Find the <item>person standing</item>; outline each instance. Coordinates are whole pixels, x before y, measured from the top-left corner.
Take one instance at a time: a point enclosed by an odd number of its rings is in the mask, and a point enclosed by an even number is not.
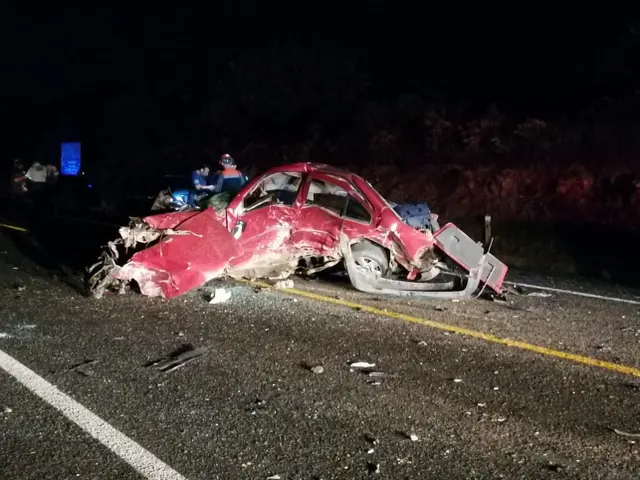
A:
[[[218,162],[222,168],[214,177],[211,183],[214,187],[214,191],[218,193],[230,191],[239,191],[248,181],[247,177],[238,170],[235,160],[228,154],[223,154]]]

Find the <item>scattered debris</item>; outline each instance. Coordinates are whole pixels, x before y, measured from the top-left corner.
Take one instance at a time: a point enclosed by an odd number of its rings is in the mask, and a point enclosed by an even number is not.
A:
[[[423,341],[418,342],[418,346],[427,346],[427,342],[423,340]]]
[[[316,374],[320,374],[324,373],[324,369],[323,366],[315,366],[311,368],[311,371]]]
[[[69,368],[69,371],[74,371],[84,376],[92,376],[96,373],[92,369],[88,368],[92,365],[96,364],[99,360],[86,360],[77,364],[76,364]]]
[[[294,288],[294,284],[293,280],[289,279],[288,280],[284,280],[276,282],[274,285],[275,288],[280,289],[289,289]]]
[[[458,383],[462,382],[462,379],[458,378],[454,378],[453,381],[454,383]]]
[[[36,328],[36,325],[34,324],[21,324],[16,327],[17,330],[32,330]]]
[[[9,338],[11,338],[11,335],[7,333],[4,332],[0,332],[0,339]]]
[[[364,438],[365,440],[373,445],[375,445],[379,444],[379,440],[373,436],[369,434],[365,434]]]
[[[254,402],[246,409],[251,415],[257,415],[258,411],[259,411],[265,408],[267,404],[267,401],[263,399],[257,398],[256,398]]]
[[[382,382],[378,381],[372,381],[370,380],[366,382],[369,383],[367,384],[374,386],[378,386],[382,385]]]
[[[376,451],[372,448],[371,448],[367,450],[367,454],[372,454]]]
[[[13,411],[11,408],[5,405],[4,407],[3,405],[3,412],[7,414],[10,413],[14,412]]]
[[[383,372],[373,371],[368,373],[368,376],[373,377],[382,377],[387,375]]]
[[[548,464],[546,464],[544,468],[550,471],[554,472],[558,472],[564,467],[561,465],[550,461]]]
[[[373,363],[363,362],[353,362],[350,364],[350,368],[355,369],[360,369],[364,368],[364,369],[368,368],[372,368],[376,366],[377,365]]]
[[[419,440],[419,437],[413,432],[409,433],[397,430],[396,433],[397,434],[404,438],[413,441],[411,442],[415,442]]]
[[[17,282],[14,282],[13,287],[18,293],[24,292],[26,289],[26,285],[23,283],[19,281],[15,281]]]
[[[269,477],[267,477],[267,480],[280,480],[281,478],[281,476],[277,474],[275,475],[273,475]]]
[[[290,280],[281,280],[273,285],[274,288],[278,288],[282,289],[293,288],[294,286],[293,280],[289,279]]]
[[[183,366],[208,352],[206,348],[195,348],[191,345],[187,344],[174,351],[167,357],[153,361],[145,365],[147,367],[153,366],[165,373],[171,372]]]
[[[599,351],[604,352],[612,352],[612,347],[603,345],[594,345],[593,348]]]
[[[368,469],[371,474],[379,474],[380,472],[380,465],[369,462],[368,465]]]
[[[614,432],[619,435],[630,438],[640,439],[640,433],[631,433],[616,429],[613,429]]]
[[[536,297],[547,298],[552,296],[552,294],[544,292],[532,292],[525,295],[531,297]]]
[[[640,382],[639,380],[635,380],[633,381],[629,381],[624,383],[623,385],[628,388],[634,390],[640,390]]]
[[[437,311],[443,311],[447,310],[443,307],[441,306],[438,306],[434,307],[434,310]]]
[[[217,288],[211,293],[211,297],[209,303],[212,304],[217,304],[224,303],[231,298],[231,292],[223,288]]]
[[[511,293],[515,293],[517,295],[535,297],[547,298],[553,296],[549,293],[539,291],[535,291],[529,292],[523,286],[515,284],[511,290]]]

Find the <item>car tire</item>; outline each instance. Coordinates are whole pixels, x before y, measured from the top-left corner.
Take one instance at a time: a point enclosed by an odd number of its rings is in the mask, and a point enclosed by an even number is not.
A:
[[[382,247],[371,242],[361,242],[351,246],[353,257],[355,262],[359,267],[378,273],[383,277],[387,276],[389,269],[389,260],[386,250]]]

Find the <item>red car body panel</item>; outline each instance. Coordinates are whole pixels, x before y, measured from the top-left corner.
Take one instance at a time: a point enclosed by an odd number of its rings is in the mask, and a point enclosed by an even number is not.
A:
[[[173,223],[185,217],[182,213],[158,215],[145,219],[151,225],[172,225],[172,229],[179,226],[180,232],[166,236],[153,246],[137,252],[116,274],[116,278],[123,280],[136,280],[142,293],[151,296],[161,296],[165,298],[171,298],[197,287],[218,276],[227,266],[229,258],[237,256],[237,245],[225,227],[217,219],[213,209],[209,209],[190,217],[180,223]]]

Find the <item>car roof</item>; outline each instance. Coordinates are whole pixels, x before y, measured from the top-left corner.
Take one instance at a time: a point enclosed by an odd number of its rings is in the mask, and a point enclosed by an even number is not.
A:
[[[333,175],[337,175],[345,177],[350,180],[357,175],[347,170],[326,164],[313,162],[299,162],[295,163],[284,164],[270,169],[264,173],[291,172],[309,173],[314,172],[323,173]]]

